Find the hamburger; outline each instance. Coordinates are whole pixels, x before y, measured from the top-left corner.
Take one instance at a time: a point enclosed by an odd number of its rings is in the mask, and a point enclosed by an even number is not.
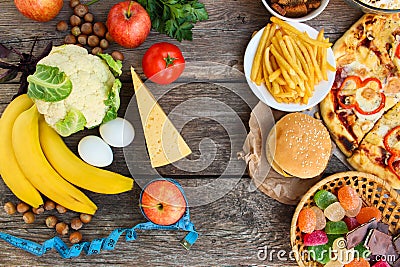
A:
[[[266,147],[266,156],[268,161],[274,170],[286,177],[297,177],[305,179],[315,177],[319,175],[325,170],[331,155],[332,145],[329,133],[323,124],[318,120],[308,115],[301,113],[292,113],[285,116],[277,122],[268,135]]]

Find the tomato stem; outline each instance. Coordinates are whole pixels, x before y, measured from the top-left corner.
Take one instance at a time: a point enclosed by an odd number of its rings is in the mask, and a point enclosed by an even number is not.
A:
[[[168,53],[166,58],[164,58],[164,60],[166,63],[166,67],[167,69],[170,65],[174,65],[174,61],[178,59],[176,58],[171,57]]]

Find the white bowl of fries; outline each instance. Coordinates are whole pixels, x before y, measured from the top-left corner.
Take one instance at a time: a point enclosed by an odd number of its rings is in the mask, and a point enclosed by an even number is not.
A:
[[[282,0],[262,0],[263,4],[272,15],[277,17],[283,20],[290,21],[302,22],[310,20],[318,16],[325,9],[329,2],[329,0]]]
[[[275,109],[289,112],[302,111],[313,107],[323,100],[330,90],[334,81],[336,67],[334,55],[328,39],[324,37],[324,32],[322,28],[319,32],[313,28],[305,24],[296,22],[286,22],[275,17],[271,17],[272,22],[256,33],[247,46],[244,58],[244,70],[247,81],[252,91],[262,102]]]

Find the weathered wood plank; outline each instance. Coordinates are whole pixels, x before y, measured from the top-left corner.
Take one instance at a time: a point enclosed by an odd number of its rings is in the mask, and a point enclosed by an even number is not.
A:
[[[121,50],[126,56],[126,63],[124,69],[128,70],[130,65],[134,65],[141,74],[141,58],[149,46],[156,42],[167,41],[179,45],[187,61],[191,62],[206,61],[216,62],[237,68],[243,72],[243,57],[245,49],[252,33],[265,25],[270,15],[263,6],[261,1],[227,1],[219,0],[217,1],[204,1],[210,16],[209,20],[196,24],[194,31],[194,38],[193,42],[185,41],[180,43],[162,34],[152,32],[146,42],[141,46],[135,49],[124,49],[113,43],[108,51]],[[29,51],[32,40],[36,37],[40,40],[38,48],[44,47],[52,39],[55,45],[62,44],[62,40],[65,34],[54,31],[57,20],[67,19],[71,13],[67,4],[54,21],[43,23],[33,22],[19,15],[17,11],[9,1],[0,1],[0,10],[6,10],[0,22],[0,42],[10,43],[23,50]],[[318,29],[324,26],[327,37],[334,41],[351,25],[360,17],[361,13],[352,9],[340,0],[331,2],[323,13],[317,18],[306,23]],[[113,5],[113,1],[104,1],[91,8],[97,19],[105,21],[109,8]],[[129,78],[129,72],[124,71],[123,76],[125,80]]]
[[[258,101],[247,86],[228,83],[215,84],[203,83],[189,83],[172,89],[160,98],[159,102],[167,114],[174,114],[172,120],[178,129],[182,129],[182,134],[194,153],[188,158],[191,160],[181,161],[177,166],[171,165],[156,169],[161,176],[184,176],[188,177],[209,176],[217,177],[225,172],[230,161],[231,163],[228,176],[243,174],[245,169],[244,161],[237,160],[236,153],[240,152],[248,131],[248,122],[251,109]],[[130,175],[125,163],[127,162],[133,177],[151,175],[152,171],[148,158],[140,118],[138,112],[132,86],[129,82],[123,86],[121,108],[119,113],[122,117],[126,116],[131,121],[135,128],[136,136],[132,145],[125,149],[113,148],[115,161],[108,169]],[[98,128],[77,133],[65,139],[70,148],[77,154],[77,144],[82,137],[92,134],[99,135]],[[0,109],[0,115],[16,90],[18,85],[5,84],[1,86],[3,94]],[[345,170],[343,165],[334,160],[330,163],[327,173],[336,172],[338,167]],[[215,143],[204,142],[210,139]],[[239,96],[237,90],[242,90]],[[179,108],[181,104],[185,108]],[[202,106],[199,110],[197,105]],[[200,100],[191,101],[196,98]],[[129,105],[131,98],[133,102]],[[157,91],[153,90],[157,96]],[[179,111],[174,111],[175,107]],[[128,104],[129,108],[127,113]]]
[[[148,231],[138,231],[138,240],[128,243],[121,239],[115,251],[102,253],[96,256],[85,256],[62,262],[66,264],[84,266],[91,264],[99,264],[103,266],[114,264],[131,264],[137,266],[154,266],[161,265],[188,266],[227,266],[240,265],[297,266],[293,261],[283,262],[274,257],[274,262],[260,260],[257,256],[259,248],[266,246],[270,249],[289,251],[289,230],[291,218],[294,208],[283,205],[258,192],[248,192],[249,180],[245,179],[239,182],[235,188],[224,197],[205,207],[195,207],[191,209],[191,218],[200,234],[199,239],[190,251],[185,251],[179,244],[179,240],[184,237],[184,232]],[[131,227],[135,224],[144,221],[137,206],[140,191],[137,186],[134,191],[117,196],[106,196],[90,194],[94,202],[99,204],[99,210],[93,221],[81,230],[85,240],[91,240],[95,238],[107,236],[113,229],[120,227]],[[44,226],[45,215],[38,216],[36,222],[31,225],[24,224],[20,215],[8,216],[1,210],[0,223],[4,232],[41,243],[48,238],[54,237],[54,232]],[[42,257],[35,257],[11,247],[0,240],[0,258],[1,265],[28,265],[53,266],[56,262],[60,262],[57,253],[53,251]],[[203,179],[189,180],[178,180],[184,186],[199,186],[209,181]],[[0,187],[2,194],[1,203],[14,199],[1,182]],[[68,213],[61,217],[66,221],[75,216]]]

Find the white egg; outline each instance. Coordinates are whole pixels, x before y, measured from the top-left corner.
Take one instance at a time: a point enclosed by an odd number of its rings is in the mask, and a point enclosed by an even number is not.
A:
[[[81,139],[78,145],[78,152],[81,158],[86,162],[91,165],[98,167],[104,167],[110,165],[113,161],[113,153],[109,145],[103,141],[100,137],[91,135],[85,137]]]
[[[101,125],[99,130],[101,136],[105,142],[114,147],[124,147],[129,145],[133,141],[135,133],[132,124],[128,121],[122,118],[117,118],[113,120]]]

